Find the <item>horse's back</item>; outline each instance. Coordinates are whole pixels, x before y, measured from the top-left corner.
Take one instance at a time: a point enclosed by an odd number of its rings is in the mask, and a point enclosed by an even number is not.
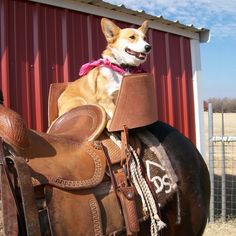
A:
[[[193,143],[174,128],[164,123],[159,121],[149,127],[149,131],[153,133],[159,140],[162,144],[167,153],[179,180],[179,192],[166,205],[161,211],[162,220],[169,226],[163,230],[163,235],[168,235],[195,236],[202,235],[207,221],[210,195],[210,183],[208,169],[201,155],[196,148]]]

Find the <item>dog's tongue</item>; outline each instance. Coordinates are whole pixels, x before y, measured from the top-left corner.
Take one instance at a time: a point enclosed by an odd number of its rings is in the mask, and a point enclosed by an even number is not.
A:
[[[136,52],[128,48],[126,50],[127,54],[128,52],[131,56],[132,55],[141,60],[144,60],[146,58],[146,54],[144,53]]]
[[[141,53],[137,53],[136,56],[140,59],[145,59],[146,55],[147,54]]]

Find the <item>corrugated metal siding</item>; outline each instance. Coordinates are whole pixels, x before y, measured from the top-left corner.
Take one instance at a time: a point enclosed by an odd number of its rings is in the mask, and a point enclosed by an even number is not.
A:
[[[93,59],[99,58],[102,51],[105,47],[105,40],[100,28],[100,17],[40,4],[24,1],[14,0],[0,0],[0,28],[1,32],[0,41],[0,83],[5,99],[5,105],[10,107],[20,113],[26,121],[29,127],[39,130],[47,130],[47,104],[49,85],[54,82],[72,81],[78,77],[79,70],[81,65]],[[156,79],[156,88],[158,96],[158,105],[159,119],[168,123],[177,128],[195,143],[195,125],[194,121],[192,72],[190,46],[190,40],[183,37],[151,29],[149,31],[149,41],[153,47],[152,52],[146,64],[147,71],[152,71]],[[117,22],[121,27],[130,26],[125,23]]]

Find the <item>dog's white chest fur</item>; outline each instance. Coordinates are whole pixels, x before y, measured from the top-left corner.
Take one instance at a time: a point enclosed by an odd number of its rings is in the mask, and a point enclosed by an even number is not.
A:
[[[108,95],[111,95],[116,91],[120,89],[121,83],[123,76],[123,75],[111,69],[106,67],[102,67],[100,70],[100,71],[104,77],[106,77],[108,79],[108,83],[105,89],[107,90]]]

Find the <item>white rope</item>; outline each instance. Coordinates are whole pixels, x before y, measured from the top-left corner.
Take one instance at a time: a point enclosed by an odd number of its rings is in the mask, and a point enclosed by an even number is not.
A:
[[[138,183],[141,185],[142,194],[144,198],[147,205],[151,221],[151,234],[152,236],[157,235],[159,230],[166,226],[164,222],[162,222],[158,214],[158,212],[156,204],[154,198],[150,189],[145,179],[142,175],[141,167],[139,159],[137,154],[134,149],[130,146],[130,148],[133,154],[134,158],[131,162],[131,165],[133,165],[131,172],[131,176],[133,179],[133,177],[138,179]],[[132,172],[133,170],[133,174]]]
[[[141,198],[143,209],[144,214],[145,216],[149,215],[151,220],[151,227],[150,231],[152,236],[157,236],[159,231],[164,227],[166,226],[166,225],[159,217],[155,201],[151,191],[145,179],[142,175],[141,167],[139,159],[137,154],[134,149],[130,145],[129,147],[130,149],[133,154],[134,157],[131,161],[130,166],[132,183],[133,183],[137,191]],[[121,142],[118,138],[118,137],[113,134],[109,133],[107,133],[111,140],[120,148],[121,148]]]
[[[136,165],[135,162],[132,160],[130,165],[132,181],[138,193],[141,198],[143,208],[143,212],[145,216],[148,216],[149,215],[148,211],[148,207],[147,207],[145,199],[141,188],[139,184],[140,183],[140,179],[139,181]]]

